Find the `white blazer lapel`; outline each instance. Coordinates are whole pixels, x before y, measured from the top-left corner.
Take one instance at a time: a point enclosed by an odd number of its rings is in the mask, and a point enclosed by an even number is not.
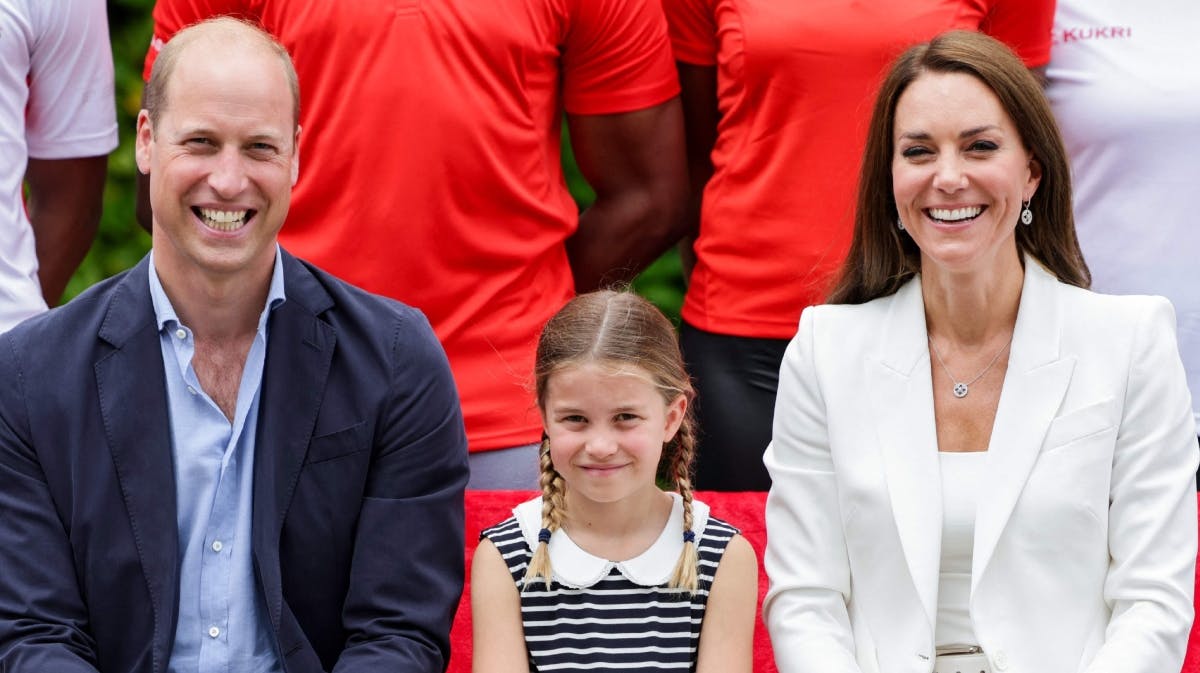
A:
[[[935,623],[941,535],[942,506],[936,432],[923,300],[918,276],[898,291],[891,302],[881,335],[882,341],[878,359],[868,365],[868,396],[882,454],[891,505],[908,568],[926,614],[931,631]]]
[[[977,587],[1036,460],[1049,425],[1057,414],[1073,372],[1074,359],[1060,360],[1060,322],[1058,281],[1030,257],[1026,257],[1024,280],[1008,365],[990,440],[988,454],[988,477],[982,490],[977,511],[972,566],[972,594]]]

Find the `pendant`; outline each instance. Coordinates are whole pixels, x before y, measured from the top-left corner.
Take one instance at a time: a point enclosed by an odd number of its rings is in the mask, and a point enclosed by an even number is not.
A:
[[[953,395],[957,398],[962,398],[966,397],[969,391],[968,385],[964,383],[959,382],[954,384],[953,391]]]

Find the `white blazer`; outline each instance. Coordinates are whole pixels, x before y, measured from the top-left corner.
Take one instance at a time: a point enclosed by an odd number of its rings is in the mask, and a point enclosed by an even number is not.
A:
[[[1192,619],[1197,539],[1195,474],[1198,458],[1196,431],[1184,372],[1175,343],[1173,309],[1162,297],[1109,297],[1063,284],[1028,257],[1009,362],[987,455],[986,482],[978,500],[969,609],[976,635],[997,673],[1175,673],[1181,669]],[[764,564],[771,580],[763,611],[781,673],[927,673],[932,669],[942,526],[941,487],[924,308],[919,277],[891,296],[860,305],[817,306],[805,310],[782,364],[772,442],[763,457],[774,482],[765,507],[768,538]]]

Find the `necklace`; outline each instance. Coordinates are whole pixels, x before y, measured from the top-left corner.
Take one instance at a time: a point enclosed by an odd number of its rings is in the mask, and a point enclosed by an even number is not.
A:
[[[991,360],[976,376],[965,382],[959,381],[949,370],[931,337],[928,337],[931,348],[940,366],[947,375],[954,383],[952,391],[953,395],[957,398],[963,398],[967,396],[969,392],[969,386],[973,384],[983,377],[995,364],[1011,344],[1012,340],[1011,336],[1005,346],[1001,348]]]

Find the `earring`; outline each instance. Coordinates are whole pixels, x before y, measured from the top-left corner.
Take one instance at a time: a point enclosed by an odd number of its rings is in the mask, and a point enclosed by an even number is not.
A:
[[[1023,209],[1020,215],[1020,219],[1023,224],[1027,226],[1031,225],[1033,220],[1033,215],[1030,208],[1030,201],[1025,201],[1023,205]]]
[[[905,231],[905,228],[902,219],[898,217],[896,222],[898,230],[901,231]]]

